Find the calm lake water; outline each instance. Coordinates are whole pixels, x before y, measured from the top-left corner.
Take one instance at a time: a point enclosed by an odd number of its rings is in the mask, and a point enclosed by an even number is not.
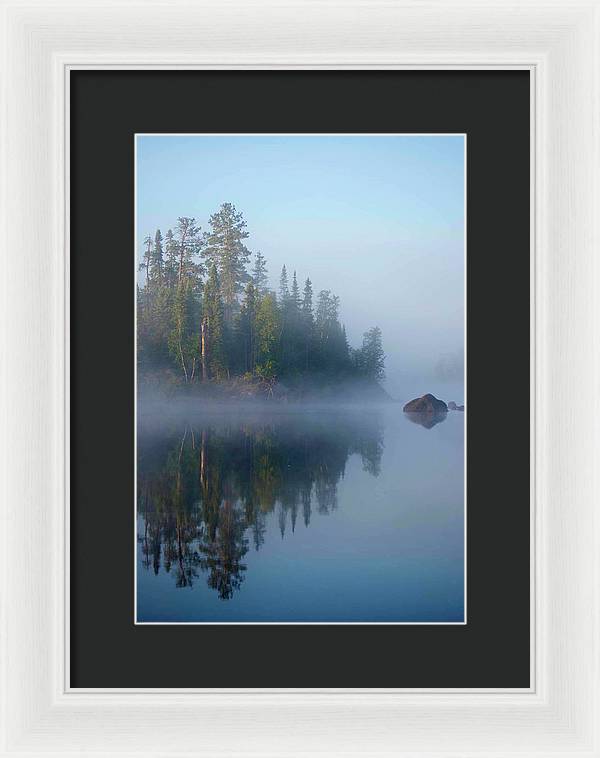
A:
[[[137,565],[137,618],[142,622],[462,622],[464,609],[464,413],[450,412],[440,419],[403,414],[401,403],[366,408],[285,406],[262,412],[246,408],[216,408],[204,413],[140,409],[138,424]]]

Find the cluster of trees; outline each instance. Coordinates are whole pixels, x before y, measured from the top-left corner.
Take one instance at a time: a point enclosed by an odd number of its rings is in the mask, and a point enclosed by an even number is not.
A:
[[[141,528],[138,535],[144,568],[158,574],[161,569],[174,576],[177,587],[190,587],[201,573],[221,599],[229,599],[241,585],[246,569],[244,558],[252,541],[257,551],[263,545],[267,514],[276,514],[282,539],[288,527],[294,532],[299,518],[308,528],[314,505],[320,515],[326,515],[337,507],[337,488],[349,456],[355,452],[361,456],[364,469],[374,476],[379,474],[383,449],[383,431],[376,418],[356,420],[349,416],[333,426],[328,419],[316,418],[310,423],[258,424],[193,427],[187,425],[182,437],[168,436],[159,444],[154,435],[139,438],[138,507]]]
[[[184,383],[216,381],[238,375],[250,375],[272,381],[276,378],[315,375],[330,377],[362,377],[378,381],[384,377],[384,355],[380,328],[374,327],[365,332],[360,349],[351,349],[340,319],[340,300],[330,290],[322,290],[314,297],[310,278],[300,285],[295,272],[290,277],[285,265],[281,272],[278,294],[269,288],[266,260],[259,251],[253,256],[245,244],[248,234],[244,217],[231,203],[225,203],[209,219],[208,230],[202,233],[194,218],[180,217],[175,227],[163,236],[160,230],[145,239],[141,283],[138,287],[138,365],[141,373],[167,368],[175,371]]]

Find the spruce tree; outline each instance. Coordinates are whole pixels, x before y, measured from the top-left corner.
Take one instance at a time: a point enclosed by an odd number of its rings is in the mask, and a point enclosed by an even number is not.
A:
[[[143,372],[169,368],[178,371],[185,382],[192,382],[199,374],[207,382],[247,372],[262,376],[272,386],[276,377],[293,380],[303,376],[319,375],[326,381],[362,376],[376,381],[384,378],[384,354],[380,329],[376,326],[364,333],[361,348],[354,350],[349,346],[344,326],[340,322],[340,300],[329,290],[321,290],[314,305],[312,282],[307,278],[301,293],[295,270],[290,287],[286,265],[282,267],[278,297],[268,290],[266,262],[261,253],[256,254],[251,278],[245,268],[249,254],[242,241],[247,235],[243,218],[231,204],[225,204],[211,219],[211,232],[203,237],[207,249],[201,250],[203,241],[193,218],[179,217],[174,233],[170,228],[163,239],[160,230],[145,238],[143,259],[139,267],[142,272],[137,290],[137,317],[138,365]],[[199,252],[210,262],[209,276],[202,287],[203,264],[199,261]],[[238,298],[243,282],[248,282],[240,308]],[[224,271],[227,287],[219,274]]]
[[[168,287],[174,287],[177,280],[178,263],[178,250],[172,229],[169,229],[165,236],[165,260],[164,264],[165,280]]]
[[[252,274],[252,279],[258,295],[261,296],[265,294],[268,286],[268,277],[266,264],[266,260],[260,252],[256,252],[255,257],[255,261]]]
[[[287,270],[285,265],[283,265],[280,277],[279,297],[281,306],[284,307],[288,304],[289,298],[290,297],[288,279]]]
[[[150,276],[150,268],[152,260],[152,254],[153,242],[152,238],[149,234],[144,240],[145,249],[143,259],[139,266],[139,270],[145,270],[145,284],[147,288],[149,282]]]
[[[290,298],[291,298],[291,304],[294,310],[299,311],[301,304],[300,295],[296,272],[294,270],[293,275],[292,286]]]
[[[302,309],[305,319],[312,322],[313,314],[313,293],[312,284],[310,278],[307,278],[305,282],[303,293],[302,305]]]
[[[157,229],[155,236],[151,260],[150,272],[151,278],[154,283],[159,285],[162,284],[163,278],[163,268],[164,264],[163,257],[163,244],[160,229]]]

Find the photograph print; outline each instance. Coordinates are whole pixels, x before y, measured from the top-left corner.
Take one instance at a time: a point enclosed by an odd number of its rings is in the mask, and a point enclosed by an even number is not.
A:
[[[466,624],[466,437],[465,192],[466,136],[462,134],[136,134],[135,139],[135,206],[136,368],[135,623],[148,624]]]

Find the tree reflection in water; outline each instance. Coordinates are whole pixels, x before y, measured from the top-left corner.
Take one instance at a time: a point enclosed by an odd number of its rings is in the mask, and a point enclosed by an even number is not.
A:
[[[230,599],[242,584],[246,568],[244,557],[252,545],[258,552],[264,542],[267,516],[274,514],[283,540],[287,529],[295,531],[299,517],[308,528],[315,509],[322,516],[337,508],[337,488],[350,454],[360,454],[364,470],[374,476],[379,474],[383,449],[383,427],[375,415],[350,414],[345,415],[311,414],[308,420],[299,413],[263,421],[182,423],[173,433],[145,433],[141,428],[138,437],[138,489],[139,539],[143,567],[159,575],[161,568],[174,576],[176,587],[192,587],[200,574],[206,574],[208,585],[224,600]]]

